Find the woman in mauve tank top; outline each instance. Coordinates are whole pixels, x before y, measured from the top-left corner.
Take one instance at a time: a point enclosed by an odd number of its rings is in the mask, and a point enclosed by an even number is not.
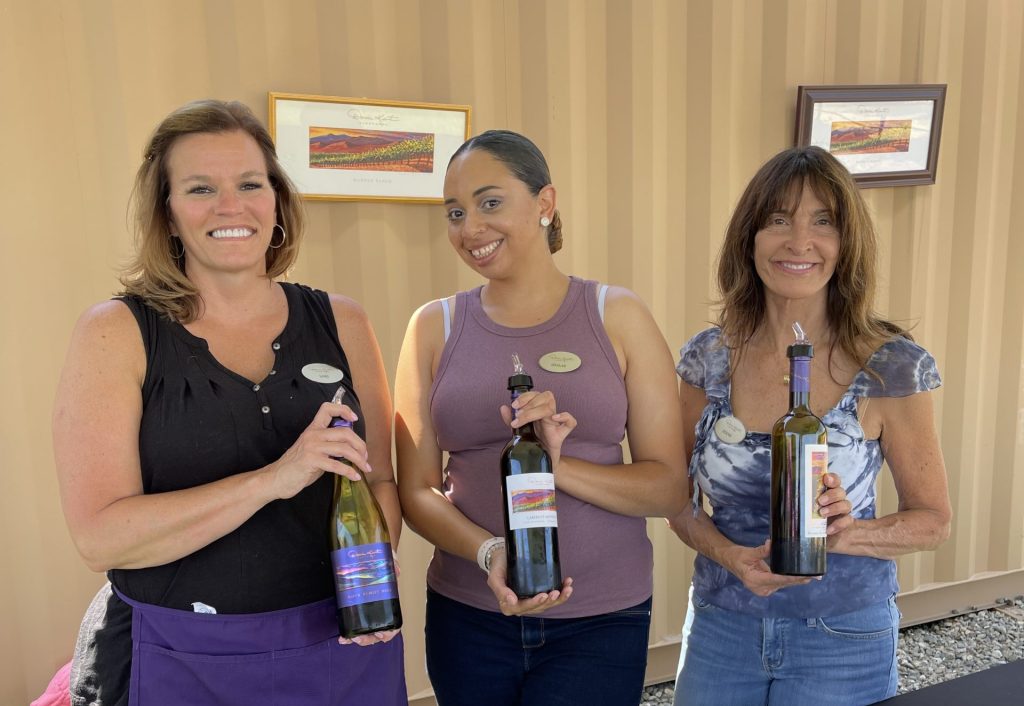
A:
[[[487,281],[482,287],[422,306],[411,318],[395,380],[399,492],[407,523],[436,547],[427,577],[426,653],[428,671],[439,706],[570,704],[635,706],[641,695],[646,662],[652,587],[652,552],[644,517],[677,515],[686,501],[672,356],[648,309],[633,292],[564,275],[552,257],[563,241],[555,193],[543,155],[529,139],[509,131],[489,131],[466,142],[450,161],[443,188],[449,239],[462,260]],[[506,555],[498,538],[503,532],[500,454],[510,436],[511,410],[505,404],[514,353],[536,387],[515,401],[517,426],[533,421],[552,458],[556,486],[562,587],[520,599],[506,584]],[[628,433],[631,463],[624,463],[621,443]]]

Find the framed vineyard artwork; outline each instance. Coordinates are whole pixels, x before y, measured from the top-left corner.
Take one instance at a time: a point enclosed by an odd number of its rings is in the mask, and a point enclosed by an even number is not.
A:
[[[269,97],[269,127],[282,165],[304,198],[318,200],[345,200],[441,203],[444,174],[451,155],[470,135],[470,106],[373,100],[270,92]]]
[[[934,85],[802,86],[798,87],[796,137],[797,146],[816,145],[827,150],[846,166],[862,188],[873,187],[932,184],[935,180],[946,85]]]

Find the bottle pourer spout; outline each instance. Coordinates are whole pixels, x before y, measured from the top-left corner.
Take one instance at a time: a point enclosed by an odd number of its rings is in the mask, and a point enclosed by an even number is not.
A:
[[[799,322],[794,321],[792,327],[795,338],[794,344],[810,344],[810,342],[802,328]]]
[[[345,393],[345,388],[343,385],[339,385],[331,401],[334,404],[342,404]],[[343,380],[343,373],[341,373]]]

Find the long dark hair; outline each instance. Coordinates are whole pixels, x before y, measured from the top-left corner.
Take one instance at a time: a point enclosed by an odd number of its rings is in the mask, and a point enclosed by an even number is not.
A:
[[[741,354],[764,319],[765,309],[764,286],[756,271],[754,259],[754,239],[773,213],[787,210],[793,195],[806,183],[828,209],[839,232],[839,251],[835,271],[828,284],[826,316],[833,336],[828,345],[830,354],[836,348],[864,367],[869,357],[881,344],[895,335],[909,336],[903,328],[878,316],[873,309],[876,285],[877,243],[875,229],[860,191],[845,167],[827,151],[814,146],[790,148],[772,157],[755,174],[740,199],[728,225],[719,257],[717,277],[721,294],[718,322],[727,344]]]

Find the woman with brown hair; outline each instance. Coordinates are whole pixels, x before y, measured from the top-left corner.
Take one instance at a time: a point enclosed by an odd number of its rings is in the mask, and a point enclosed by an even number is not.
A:
[[[396,542],[402,519],[390,459],[391,405],[376,338],[362,308],[352,299],[277,280],[295,263],[304,223],[299,199],[277,160],[271,137],[245,105],[209,100],[187,104],[167,116],[152,135],[136,177],[133,200],[138,249],[119,296],[88,309],[76,326],[58,392],[53,428],[56,461],[65,516],[74,541],[90,569],[107,572],[113,591],[99,595],[103,610],[75,659],[75,697],[97,704],[162,704],[345,703],[406,704],[401,641],[389,632],[340,641],[335,617],[334,580],[327,540],[334,473],[359,481],[361,468],[384,511]],[[354,429],[327,428],[333,417],[355,421]],[[340,384],[346,388],[345,405],[329,402]]]
[[[944,467],[932,417],[931,391],[941,383],[933,359],[900,327],[874,313],[876,246],[873,224],[853,179],[837,160],[819,147],[784,150],[761,167],[743,194],[729,224],[717,267],[721,299],[718,326],[699,333],[683,347],[678,365],[684,441],[694,507],[669,522],[681,539],[697,551],[676,690],[676,704],[868,704],[895,694],[898,624],[895,556],[936,547],[948,536],[951,513]],[[766,563],[769,552],[770,429],[789,407],[786,347],[793,342],[792,324],[799,321],[817,352],[810,365],[811,406],[827,427],[830,459],[825,491],[818,499],[821,514],[828,518],[828,571],[820,580],[773,574]],[[876,518],[875,483],[883,461],[888,461],[899,496],[899,511]],[[706,496],[714,514],[705,515],[701,496]]]

